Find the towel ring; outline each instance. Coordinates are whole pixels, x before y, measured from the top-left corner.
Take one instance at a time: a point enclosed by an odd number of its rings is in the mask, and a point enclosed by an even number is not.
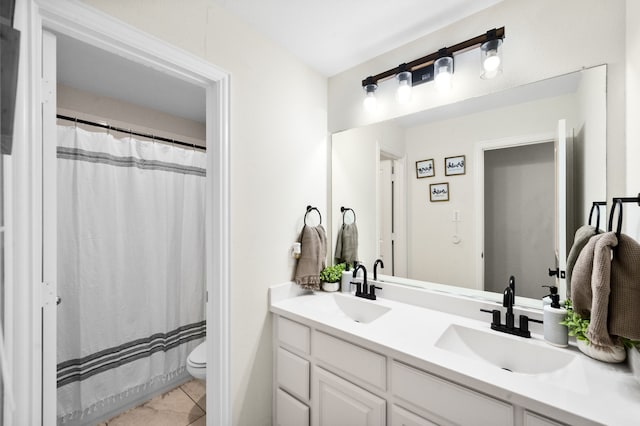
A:
[[[306,222],[307,216],[310,212],[314,210],[318,213],[320,221],[319,225],[320,224],[322,224],[322,217],[320,211],[315,207],[310,206],[312,205],[308,205],[306,208],[306,212],[304,218],[304,223],[305,227],[307,225]]]
[[[608,230],[610,233],[613,229],[612,224],[613,226],[613,219],[617,205],[619,207],[618,221],[617,225],[616,236],[618,239],[620,236],[623,217],[623,211],[622,200],[614,197],[612,207],[610,214],[608,226]]]
[[[342,213],[342,220],[343,226],[345,223],[345,216],[347,211],[351,211],[353,216],[353,222],[351,223],[355,223],[356,221],[356,215],[354,210],[350,208],[346,207],[341,207],[340,209]]]
[[[592,217],[595,208],[596,212],[596,218],[595,233],[597,234],[599,233],[600,215],[600,210],[599,206],[604,205],[606,205],[606,202],[599,202],[597,201],[592,203],[592,206],[589,215],[588,224],[591,225]]]

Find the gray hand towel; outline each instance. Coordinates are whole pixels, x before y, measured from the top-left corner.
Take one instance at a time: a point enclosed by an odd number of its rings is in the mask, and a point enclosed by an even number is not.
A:
[[[609,300],[609,314],[608,325],[610,334],[640,341],[640,244],[632,238],[622,233],[618,240],[618,245],[614,252],[611,268],[611,292]]]
[[[583,318],[590,319],[590,323],[587,332],[587,336],[591,344],[601,349],[606,350],[614,345],[614,341],[610,335],[608,327],[609,309],[609,297],[611,289],[611,256],[613,248],[619,243],[614,231],[593,236],[582,250],[574,266],[573,273],[571,294],[574,311]]]
[[[299,238],[301,245],[301,252],[300,257],[297,261],[294,281],[304,289],[313,290],[320,290],[320,279],[319,274],[326,265],[327,247],[326,234],[324,228],[320,225],[313,227],[304,225]]]
[[[353,264],[354,261],[358,260],[358,231],[355,223],[351,223],[349,224],[343,224],[338,233],[335,254],[335,263],[346,263]]]
[[[586,225],[579,227],[575,234],[573,244],[567,258],[566,269],[566,287],[567,285],[566,294],[569,298],[571,294],[571,278],[575,263],[582,250],[592,236],[596,235],[596,230],[594,226]]]

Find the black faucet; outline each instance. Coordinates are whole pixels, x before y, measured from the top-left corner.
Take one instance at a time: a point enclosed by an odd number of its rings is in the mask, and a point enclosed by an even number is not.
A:
[[[377,259],[374,263],[374,281],[377,281],[377,268],[379,264],[381,268],[384,269],[384,264],[382,260],[381,259]]]
[[[369,285],[367,282],[367,272],[365,266],[359,263],[355,268],[353,272],[353,279],[356,280],[358,270],[362,269],[364,274],[364,278],[362,283],[353,280],[350,284],[356,286],[356,291],[354,296],[364,298],[371,300],[376,300],[375,289],[381,289],[381,287],[378,287],[373,284]]]
[[[514,322],[513,305],[515,301],[515,280],[514,276],[510,276],[508,285],[505,289],[503,293],[503,307],[507,307],[505,322],[506,327],[513,329],[514,327]]]
[[[357,286],[356,295],[358,297],[362,297],[362,294],[368,294],[367,272],[365,266],[362,264],[358,264],[353,271],[353,277],[354,281],[357,277],[357,273],[361,268],[363,270],[364,278],[362,284],[352,281],[351,284]]]
[[[503,307],[507,308],[505,324],[501,324],[501,313],[498,309],[490,310],[481,309],[482,312],[492,313],[492,318],[491,329],[502,332],[527,338],[531,337],[528,325],[529,321],[540,323],[542,323],[542,321],[530,319],[525,315],[519,315],[519,325],[516,329],[514,322],[513,305],[515,301],[515,279],[513,275],[509,279],[509,283],[503,294]]]

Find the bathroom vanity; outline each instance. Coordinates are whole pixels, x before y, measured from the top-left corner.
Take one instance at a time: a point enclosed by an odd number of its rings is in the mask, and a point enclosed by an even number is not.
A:
[[[491,317],[454,315],[456,300],[449,302],[449,313],[384,298],[384,293],[395,294],[391,284],[383,285],[382,296],[375,301],[361,299],[349,294],[319,293],[300,293],[293,284],[288,283],[270,288],[270,307],[273,314],[274,364],[274,425],[352,426],[365,425],[485,425],[500,426],[634,424],[640,416],[640,387],[626,366],[604,364],[584,356],[574,347],[563,349],[549,346],[532,327],[532,339],[527,339],[496,332],[489,328]],[[431,294],[425,289],[401,289],[405,292],[415,292],[415,302],[427,298],[456,297]],[[460,300],[460,306],[478,308],[497,307],[491,302]]]

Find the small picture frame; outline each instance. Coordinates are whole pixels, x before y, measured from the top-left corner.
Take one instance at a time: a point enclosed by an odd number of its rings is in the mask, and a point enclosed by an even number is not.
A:
[[[445,160],[445,176],[464,175],[466,172],[465,168],[466,164],[465,155],[458,155],[460,156],[446,157]]]
[[[433,159],[428,159],[426,160],[416,161],[416,175],[418,179],[422,178],[431,177],[435,176],[435,167]]]
[[[449,182],[445,183],[430,184],[430,201],[432,202],[449,201]]]

